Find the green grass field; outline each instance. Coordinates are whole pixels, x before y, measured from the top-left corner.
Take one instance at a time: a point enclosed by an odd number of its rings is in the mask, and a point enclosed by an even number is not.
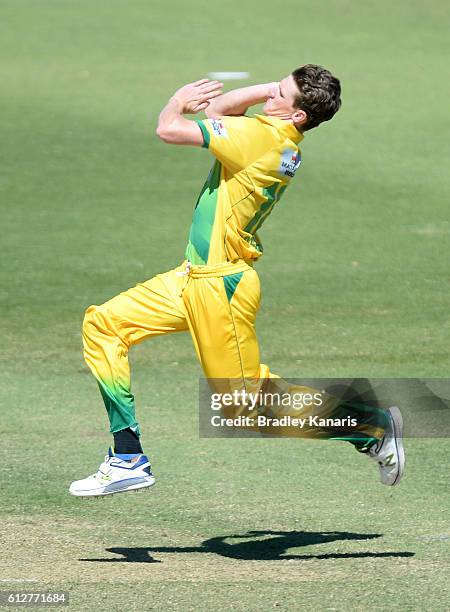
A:
[[[448,440],[407,439],[408,473],[399,488],[381,487],[375,467],[345,444],[290,440],[205,440],[198,437],[198,379],[201,374],[188,334],[161,338],[132,349],[133,385],[146,447],[159,482],[149,494],[116,496],[96,502],[73,499],[66,493],[69,482],[96,470],[111,440],[96,385],[82,362],[80,328],[84,309],[182,261],[192,210],[212,159],[206,150],[166,146],[154,136],[158,113],[175,88],[215,70],[247,70],[253,83],[276,80],[304,62],[323,63],[342,79],[344,106],[333,122],[305,135],[302,170],[261,233],[266,252],[258,266],[264,293],[258,325],[263,361],[285,377],[446,377],[450,368],[449,262],[448,83],[442,66],[448,47],[448,2],[325,0],[321,2],[194,2],[153,3],[140,0],[0,0],[2,282],[0,286],[2,343],[0,590],[70,590],[70,610],[449,610]]]

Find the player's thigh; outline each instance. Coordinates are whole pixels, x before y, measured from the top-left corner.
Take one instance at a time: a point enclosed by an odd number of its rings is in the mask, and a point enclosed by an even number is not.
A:
[[[186,302],[186,307],[189,314],[190,327],[198,355],[205,375],[209,378],[238,379],[255,377],[259,375],[259,347],[254,324],[260,301],[260,286],[257,274],[252,268],[239,275],[231,275],[227,277],[194,279],[189,286]]]
[[[91,306],[86,313],[86,318],[101,315],[111,329],[121,337],[126,344],[136,344],[148,337],[186,330],[188,329],[183,303],[180,295],[185,279],[176,274],[177,269],[156,276],[121,293],[99,306]]]
[[[232,324],[233,332],[227,339],[224,348],[225,354],[233,355],[237,350],[242,374],[246,379],[259,376],[260,357],[259,344],[256,333],[255,322],[260,303],[260,284],[258,275],[254,269],[249,269],[243,273],[232,295],[226,291],[229,310],[229,316]],[[227,277],[224,277],[224,284],[227,289]]]

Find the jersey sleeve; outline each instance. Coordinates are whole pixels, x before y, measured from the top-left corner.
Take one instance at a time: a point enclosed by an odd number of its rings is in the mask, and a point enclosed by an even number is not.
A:
[[[266,127],[254,117],[225,117],[217,119],[196,120],[203,134],[204,144],[219,161],[231,171],[237,172],[245,168],[258,158],[268,147],[273,146],[273,137]]]

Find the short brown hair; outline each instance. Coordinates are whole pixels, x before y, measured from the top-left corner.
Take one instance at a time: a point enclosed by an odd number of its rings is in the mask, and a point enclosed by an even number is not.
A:
[[[303,132],[318,126],[322,122],[330,120],[341,106],[341,101],[340,96],[341,92],[340,81],[327,70],[320,65],[307,64],[293,71],[292,75],[298,88],[299,92],[294,101],[294,107],[305,111],[307,115],[307,122],[301,126]]]

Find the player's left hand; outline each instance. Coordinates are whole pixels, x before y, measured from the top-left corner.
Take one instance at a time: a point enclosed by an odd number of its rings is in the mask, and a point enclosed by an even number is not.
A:
[[[268,93],[267,98],[273,98],[280,94],[280,83],[278,82],[272,82],[274,83],[269,83],[267,84],[268,88]]]
[[[183,114],[195,114],[200,111],[205,109],[209,104],[212,99],[222,94],[221,88],[223,87],[223,83],[214,80],[202,79],[201,80],[188,84],[176,91],[173,97],[177,102]]]

